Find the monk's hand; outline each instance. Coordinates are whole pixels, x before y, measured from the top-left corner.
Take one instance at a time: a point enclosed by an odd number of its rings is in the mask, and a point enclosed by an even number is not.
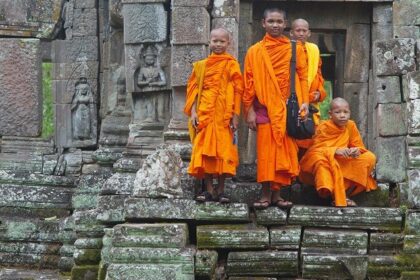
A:
[[[256,130],[256,114],[253,108],[254,107],[251,107],[248,112],[246,121],[248,126],[251,130]]]
[[[348,149],[350,150],[349,152],[351,157],[356,158],[360,156],[361,154],[361,152],[359,148],[357,147],[353,147]]]
[[[351,153],[349,148],[339,148],[335,151],[335,155],[336,155],[340,157],[348,158],[350,157],[350,153]]]
[[[310,101],[314,103],[319,101],[320,96],[320,92],[318,91],[314,91],[313,94],[313,99],[314,100]]]
[[[300,108],[299,113],[300,118],[302,121],[306,121],[307,118],[309,113],[309,107],[307,103],[303,103]]]
[[[198,116],[195,110],[191,110],[191,119],[190,117],[192,125],[196,130],[198,125],[199,124],[198,117]]]
[[[233,114],[231,121],[231,126],[233,131],[236,131],[238,129],[239,123],[239,116],[235,114]]]

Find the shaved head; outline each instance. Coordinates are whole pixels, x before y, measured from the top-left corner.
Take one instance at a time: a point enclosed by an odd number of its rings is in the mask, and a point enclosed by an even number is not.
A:
[[[349,103],[343,98],[339,97],[337,97],[333,99],[330,104],[330,111],[336,106],[341,106],[343,105],[349,107]]]
[[[279,13],[283,15],[283,19],[286,20],[286,13],[285,11],[278,8],[268,8],[264,10],[263,15],[263,19],[266,19],[268,15],[268,14],[273,13]]]
[[[297,27],[295,26],[301,25],[299,26],[304,26],[309,29],[309,24],[305,19],[299,18],[297,19],[296,19],[292,22],[291,27],[293,29]]]
[[[210,36],[224,36],[229,42],[230,40],[230,34],[226,29],[222,28],[216,28],[212,30],[211,29]]]

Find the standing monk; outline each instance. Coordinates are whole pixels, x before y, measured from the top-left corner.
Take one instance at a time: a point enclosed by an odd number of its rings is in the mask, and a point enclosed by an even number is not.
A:
[[[371,174],[375,166],[376,158],[374,154],[366,149],[355,123],[350,120],[350,111],[348,102],[342,98],[336,98],[332,100],[329,113],[330,119],[320,124],[313,139],[314,143],[306,152],[301,161],[301,180],[308,184],[314,184],[320,196],[323,197],[333,196],[333,205],[341,207],[350,206],[356,206],[355,202],[347,197],[346,191],[351,195],[376,189],[376,183]]]
[[[237,146],[234,142],[234,134],[238,127],[241,101],[244,87],[239,65],[235,58],[226,53],[230,40],[229,34],[225,29],[219,28],[211,31],[210,42],[211,56],[195,63],[192,74],[188,82],[186,102],[184,111],[189,117],[196,134],[193,140],[193,148],[188,173],[197,178],[205,178],[206,191],[197,196],[196,200],[202,202],[212,200],[216,200],[222,203],[227,203],[231,200],[224,195],[224,181],[226,176],[232,176],[236,174],[236,168],[239,162]],[[213,178],[218,178],[218,187],[213,189]]]
[[[282,208],[290,208],[293,204],[280,197],[280,188],[291,184],[293,178],[299,174],[299,168],[297,155],[298,149],[295,140],[287,135],[286,128],[286,102],[290,94],[290,63],[292,54],[291,43],[289,39],[282,34],[286,25],[286,17],[285,12],[276,8],[264,10],[262,25],[267,33],[262,40],[249,48],[245,59],[244,74],[245,88],[243,100],[246,120],[249,128],[257,131],[257,181],[262,183],[263,189],[261,198],[253,204],[255,208],[265,208],[272,204]],[[297,72],[296,83],[296,89],[302,118],[306,118],[308,113],[308,101],[309,103],[307,76],[308,70],[304,50],[301,44],[297,44],[297,55],[296,68]]]
[[[302,19],[297,19],[292,22],[290,33],[291,38],[299,41],[303,44],[307,59],[308,69],[309,102],[319,111],[314,114],[314,121],[315,125],[318,125],[320,120],[319,103],[323,101],[326,96],[326,92],[324,88],[324,80],[322,75],[321,68],[322,63],[319,49],[317,45],[313,43],[307,42],[308,38],[311,36],[311,32],[309,28],[309,24],[306,20]],[[303,149],[307,149],[313,143],[312,139],[307,139],[305,140],[297,140],[298,146]]]

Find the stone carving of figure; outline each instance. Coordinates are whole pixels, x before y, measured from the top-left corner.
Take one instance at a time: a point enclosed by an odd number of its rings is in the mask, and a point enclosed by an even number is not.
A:
[[[73,31],[72,33],[73,23],[74,4],[73,1],[75,0],[67,0],[64,4],[62,14],[62,19],[64,20],[64,24],[63,26],[65,31],[65,35],[67,40],[72,39],[72,37]]]
[[[75,92],[73,96],[71,109],[72,125],[72,132],[73,140],[87,140],[92,138],[91,134],[92,132],[92,121],[94,109],[94,105],[93,94],[92,90],[86,78],[82,77],[76,82],[75,87]]]
[[[166,79],[164,71],[157,65],[157,55],[155,51],[151,47],[147,47],[147,48],[143,55],[144,61],[144,66],[140,68],[137,79],[137,85],[140,87],[145,87],[162,86],[166,85]]]

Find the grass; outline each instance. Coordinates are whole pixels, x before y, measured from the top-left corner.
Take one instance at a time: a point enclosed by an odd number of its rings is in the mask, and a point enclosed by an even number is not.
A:
[[[42,63],[42,69],[43,103],[43,119],[42,132],[41,137],[46,139],[51,137],[54,133],[54,113],[53,109],[52,90],[52,63]]]
[[[332,99],[332,85],[331,81],[324,81],[324,87],[327,93],[327,95],[323,102],[320,103],[320,109],[321,119],[323,120],[327,120],[329,117],[328,113],[329,109],[329,106]]]

